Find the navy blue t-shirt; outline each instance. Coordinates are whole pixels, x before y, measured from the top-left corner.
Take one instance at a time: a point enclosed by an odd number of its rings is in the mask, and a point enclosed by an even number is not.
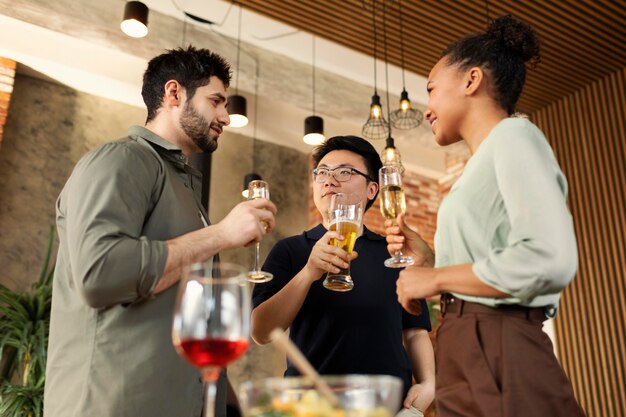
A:
[[[405,311],[397,301],[396,286],[399,270],[385,267],[383,261],[388,258],[385,238],[364,228],[364,234],[356,240],[355,249],[359,256],[350,265],[354,288],[348,292],[335,292],[324,288],[321,279],[313,283],[302,307],[290,327],[290,337],[301,350],[316,370],[322,374],[374,374],[398,376],[403,380],[406,392],[411,385],[412,378],[411,365],[403,345],[402,333],[404,329],[419,328],[431,330],[427,304],[421,299],[422,314],[416,317]],[[303,234],[281,240],[273,247],[262,269],[275,275],[272,281],[255,285],[253,292],[253,304],[255,308],[281,290],[305,266],[313,246],[327,231],[321,224]],[[285,376],[300,375],[297,370],[289,361]]]

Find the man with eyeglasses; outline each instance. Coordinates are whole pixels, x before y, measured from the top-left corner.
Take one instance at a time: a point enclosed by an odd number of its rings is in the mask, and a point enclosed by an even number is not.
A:
[[[388,256],[385,238],[363,227],[359,230],[354,252],[350,255],[340,248],[330,244],[331,239],[338,238],[340,233],[328,230],[330,225],[328,213],[331,197],[335,193],[355,193],[362,196],[364,208],[369,209],[376,198],[379,188],[376,180],[381,163],[378,153],[370,143],[356,136],[340,136],[331,138],[314,150],[313,189],[314,204],[324,219],[322,223],[300,235],[289,237],[278,242],[267,257],[263,270],[273,273],[273,281],[256,285],[253,292],[252,337],[259,345],[270,342],[270,332],[275,328],[290,329],[290,337],[320,374],[376,374],[397,376],[403,380],[405,387],[404,407],[417,415],[428,407],[434,396],[434,355],[428,333],[431,329],[427,305],[421,300],[422,313],[417,317],[406,312],[397,301],[396,286],[399,270],[385,267],[383,262]],[[347,267],[349,263],[355,286],[350,292],[332,292],[322,286],[324,274]],[[300,375],[294,365],[288,362],[285,376]],[[417,382],[412,386],[412,375]]]

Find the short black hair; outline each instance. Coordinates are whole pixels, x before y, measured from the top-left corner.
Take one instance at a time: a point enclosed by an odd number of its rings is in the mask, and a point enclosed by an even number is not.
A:
[[[491,75],[495,101],[511,115],[515,112],[515,107],[520,96],[526,79],[526,70],[525,63],[529,62],[533,67],[540,62],[540,49],[538,36],[530,25],[515,18],[510,15],[504,15],[492,21],[485,33],[469,35],[455,42],[447,47],[440,57],[447,58],[448,65],[456,65],[463,70],[479,66]]]
[[[313,156],[313,160],[316,167],[324,156],[333,151],[342,150],[346,150],[360,155],[364,162],[370,179],[377,183],[378,172],[382,165],[380,157],[378,153],[371,143],[361,137],[348,135],[349,136],[337,136],[329,138],[328,140],[314,149]],[[374,202],[376,197],[375,195],[373,199],[368,201],[365,210],[369,209]]]
[[[229,63],[221,56],[206,49],[190,46],[186,49],[180,48],[169,50],[151,60],[143,76],[142,96],[148,112],[146,123],[155,118],[158,110],[161,107],[164,93],[164,85],[171,80],[177,80],[185,89],[189,100],[194,97],[197,88],[208,84],[211,76],[215,76],[223,82],[226,89],[229,85],[231,78],[231,69]]]

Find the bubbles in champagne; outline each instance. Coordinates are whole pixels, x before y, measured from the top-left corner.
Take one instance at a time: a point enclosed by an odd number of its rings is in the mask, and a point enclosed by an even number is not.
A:
[[[393,220],[396,219],[399,214],[403,214],[406,209],[406,205],[404,193],[402,187],[397,185],[390,185],[386,186],[383,186],[380,193],[380,210],[384,218]]]

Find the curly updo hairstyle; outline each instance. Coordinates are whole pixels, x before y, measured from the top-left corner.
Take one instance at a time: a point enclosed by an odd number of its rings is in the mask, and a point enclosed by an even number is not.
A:
[[[490,75],[496,102],[504,108],[510,115],[514,113],[516,104],[519,99],[526,77],[526,65],[527,61],[533,68],[540,62],[540,49],[538,36],[528,24],[514,18],[510,15],[504,15],[492,21],[485,33],[469,35],[450,45],[440,57],[447,58],[448,65],[457,65],[462,71],[474,67],[480,67]]]

